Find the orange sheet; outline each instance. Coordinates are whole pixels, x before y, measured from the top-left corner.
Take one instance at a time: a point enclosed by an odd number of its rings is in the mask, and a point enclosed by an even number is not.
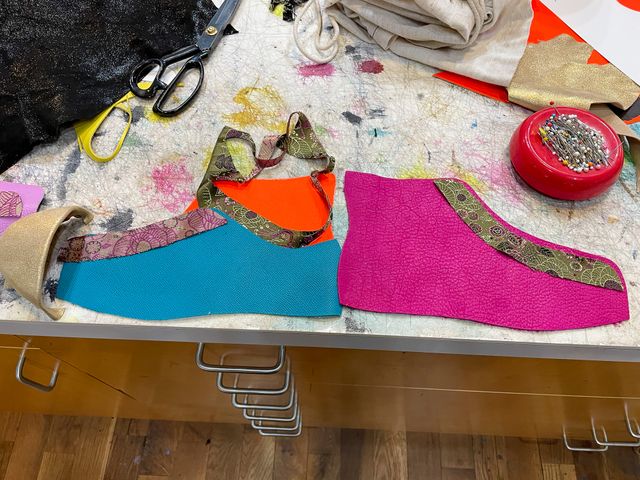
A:
[[[313,186],[309,177],[298,177],[283,179],[254,179],[244,184],[230,181],[218,181],[214,184],[229,197],[280,226],[285,228],[299,230],[314,230],[320,228],[325,224],[328,214],[327,209],[320,195]],[[322,174],[319,179],[333,205],[336,179],[334,174]],[[333,233],[330,226],[313,244],[333,239]],[[193,200],[186,212],[198,208],[197,200]]]
[[[549,40],[563,34],[568,34],[580,43],[585,41],[581,38],[539,0],[532,0],[533,17],[528,40],[529,44],[536,43]],[[504,102],[508,102],[508,94],[506,88],[472,79],[467,77],[449,72],[440,72],[433,75],[434,77],[439,78],[490,98]],[[587,63],[604,65],[609,63],[603,56],[594,50]]]

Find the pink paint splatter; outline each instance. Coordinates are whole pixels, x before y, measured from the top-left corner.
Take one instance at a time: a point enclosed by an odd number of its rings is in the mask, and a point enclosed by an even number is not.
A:
[[[384,71],[384,65],[378,61],[373,59],[369,60],[362,61],[358,66],[358,70],[363,73],[379,74]]]
[[[165,163],[153,169],[151,175],[155,191],[155,199],[166,209],[171,212],[176,213],[182,212],[195,196],[192,190],[193,177],[186,167],[186,159],[180,158],[176,163]]]
[[[296,67],[299,74],[304,77],[327,77],[333,75],[335,72],[335,68],[332,64],[326,63],[328,64],[300,64]]]

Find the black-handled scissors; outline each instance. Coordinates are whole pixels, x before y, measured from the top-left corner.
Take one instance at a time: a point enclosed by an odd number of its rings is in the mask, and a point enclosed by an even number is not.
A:
[[[201,87],[204,75],[204,69],[202,61],[221,41],[225,29],[230,23],[239,5],[241,0],[225,0],[222,5],[210,21],[205,30],[198,38],[196,44],[184,47],[162,57],[144,60],[134,67],[129,80],[131,90],[137,97],[150,98],[155,96],[158,90],[163,90],[153,106],[153,111],[162,116],[174,116],[183,111],[195,97]],[[195,87],[187,98],[174,108],[166,109],[164,107],[166,101],[174,91],[177,85],[187,72],[193,69],[198,70],[198,79]],[[188,59],[173,79],[167,85],[161,78],[168,66]],[[148,88],[142,88],[138,85],[154,68],[158,68]]]

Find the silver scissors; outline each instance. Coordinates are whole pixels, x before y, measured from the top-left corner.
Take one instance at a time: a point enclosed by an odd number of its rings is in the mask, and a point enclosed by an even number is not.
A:
[[[205,30],[198,38],[195,44],[184,47],[162,57],[144,60],[136,65],[132,71],[129,81],[131,90],[136,96],[144,98],[153,98],[159,90],[163,90],[153,106],[153,111],[162,116],[173,116],[182,112],[196,96],[202,85],[204,74],[203,59],[218,45],[222,38],[224,30],[230,23],[239,5],[241,0],[225,0],[208,24]],[[187,98],[173,108],[164,108],[165,103],[175,89],[177,85],[188,71],[194,69],[198,70],[198,79],[196,85]],[[167,85],[161,78],[168,66],[188,59],[173,79]],[[148,88],[142,88],[138,85],[154,68],[158,68]]]

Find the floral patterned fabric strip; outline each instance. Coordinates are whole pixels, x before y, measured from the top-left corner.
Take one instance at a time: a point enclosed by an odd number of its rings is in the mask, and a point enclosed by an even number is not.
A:
[[[6,191],[0,191],[0,217],[21,217],[23,210],[23,202],[21,197],[18,193],[14,192]]]
[[[463,183],[450,179],[434,180],[437,187],[460,217],[471,229],[476,234],[492,247],[519,262],[535,270],[543,272],[556,277],[623,292],[623,284],[618,274],[610,264],[599,260],[575,255],[559,250],[536,244],[510,231],[498,221],[493,216],[469,190]]]
[[[80,262],[129,256],[166,246],[177,241],[217,228],[227,223],[226,219],[216,212],[207,208],[200,208],[163,221],[127,231],[84,236],[70,239],[65,247],[61,248],[57,259],[62,262]]]
[[[319,174],[332,172],[336,160],[329,156],[318,139],[308,119],[304,114],[297,112],[290,116],[286,133],[279,136],[269,136],[264,139],[257,157],[255,143],[247,133],[224,127],[219,136],[208,167],[197,193],[198,205],[202,208],[217,208],[265,240],[283,247],[296,248],[308,245],[318,238],[330,225],[332,218],[332,205],[318,178]],[[318,230],[308,231],[297,231],[281,227],[245,207],[227,196],[215,186],[214,181],[221,180],[246,182],[258,175],[263,169],[275,166],[283,159],[286,153],[302,159],[325,161],[324,169],[311,172],[310,179],[312,185],[322,197],[328,209],[328,217],[324,226]],[[256,165],[248,175],[244,176],[237,170],[226,142],[234,139],[242,140],[248,143],[253,153]]]

